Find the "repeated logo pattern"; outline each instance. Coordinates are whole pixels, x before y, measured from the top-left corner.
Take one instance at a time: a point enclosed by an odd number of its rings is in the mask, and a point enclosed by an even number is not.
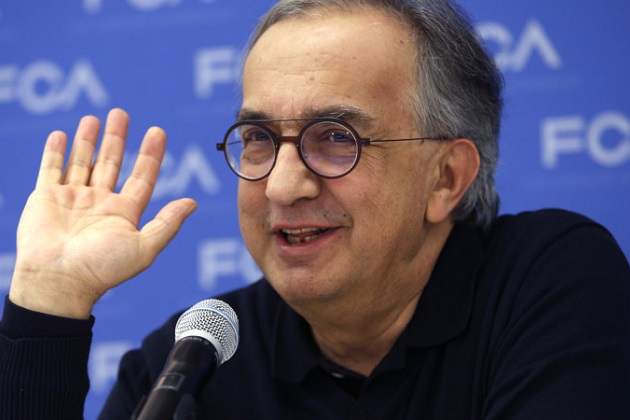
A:
[[[184,308],[200,299],[256,280],[261,275],[241,241],[236,218],[235,193],[237,181],[213,147],[233,121],[239,105],[239,75],[243,50],[252,27],[274,0],[83,0],[79,2],[50,2],[35,10],[22,1],[0,6],[0,217],[0,292],[7,294],[15,258],[15,228],[24,201],[32,189],[43,142],[50,130],[63,129],[71,136],[79,117],[89,113],[103,118],[110,107],[121,106],[131,114],[130,141],[120,179],[128,174],[144,130],[153,125],[162,125],[169,135],[168,152],[146,217],[150,217],[170,200],[188,195],[199,201],[199,208],[152,268],[120,289],[109,292],[96,310],[97,323],[90,369],[93,385],[86,407],[86,418],[94,418],[115,377],[118,357],[176,309]],[[498,182],[504,213],[554,205],[580,211],[603,223],[615,234],[626,254],[630,256],[630,231],[626,221],[630,206],[630,64],[623,40],[630,39],[629,26],[615,23],[630,13],[630,4],[606,5],[592,0],[590,6],[572,7],[566,2],[532,1],[525,14],[511,7],[509,14],[494,13],[492,7],[464,3],[471,11],[479,34],[493,54],[506,79],[506,104]],[[575,23],[593,19],[590,8],[617,30]],[[505,10],[500,0],[494,0],[497,10]],[[146,291],[151,290],[152,304],[146,301]]]

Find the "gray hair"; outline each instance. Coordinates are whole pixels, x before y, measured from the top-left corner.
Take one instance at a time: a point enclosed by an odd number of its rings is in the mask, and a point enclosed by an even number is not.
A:
[[[503,79],[493,60],[484,48],[464,11],[448,0],[280,0],[260,21],[250,40],[250,49],[265,31],[274,24],[282,20],[302,17],[317,9],[355,10],[359,7],[368,7],[386,12],[407,25],[413,34],[417,52],[418,86],[412,105],[418,127],[424,134],[446,136],[450,138],[467,138],[473,141],[479,151],[481,163],[478,175],[451,214],[451,218],[456,222],[468,221],[485,227],[498,215],[499,199],[495,186],[494,176],[498,160],[498,140],[501,116]]]

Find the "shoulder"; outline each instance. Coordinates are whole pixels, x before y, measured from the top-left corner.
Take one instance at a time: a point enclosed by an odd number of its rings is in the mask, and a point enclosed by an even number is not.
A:
[[[531,211],[515,214],[505,215],[498,217],[489,232],[495,235],[516,235],[533,238],[538,237],[554,237],[580,227],[589,227],[606,232],[604,227],[587,217],[578,213],[560,209],[542,209],[544,210]]]
[[[600,224],[581,214],[559,209],[547,209],[521,213],[514,215],[505,215],[498,218],[493,225],[484,235],[487,251],[502,259],[519,260],[526,260],[531,263],[550,252],[555,251],[553,255],[555,261],[560,262],[568,258],[576,264],[575,257],[586,252],[593,252],[597,254],[604,254],[608,256],[605,260],[617,260],[622,264],[627,261],[616,241],[609,231]]]
[[[612,236],[603,226],[581,215],[561,210],[543,210],[499,217],[493,227],[484,233],[485,253],[478,273],[477,306],[473,323],[479,332],[482,351],[481,364],[485,368],[482,388],[486,389],[489,412],[500,418],[539,418],[543,414],[557,419],[568,414],[595,419],[610,407],[626,410],[628,406],[627,397],[630,387],[630,270],[628,261]]]
[[[626,258],[610,233],[599,224],[579,214],[558,210],[545,210],[500,217],[486,235],[487,253],[479,276],[483,300],[477,322],[484,338],[482,364],[486,369],[483,379],[488,401],[493,401],[487,410],[498,418],[518,418],[564,417],[597,418],[611,407],[614,412],[625,412],[629,406],[627,396],[630,389],[630,269]]]
[[[552,313],[574,314],[574,319],[596,313],[604,315],[614,313],[628,320],[628,303],[630,299],[630,267],[627,259],[610,232],[598,223],[582,215],[562,210],[549,209],[499,217],[494,225],[485,235],[485,255],[481,270],[481,279],[493,293],[497,307],[504,307],[511,317],[520,312],[521,316],[532,313],[532,308],[540,308],[540,316],[549,317]]]

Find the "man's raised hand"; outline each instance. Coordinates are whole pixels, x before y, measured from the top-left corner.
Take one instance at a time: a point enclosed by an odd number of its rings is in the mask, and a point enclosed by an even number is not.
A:
[[[64,169],[67,135],[58,131],[51,133],[46,141],[36,186],[25,207],[18,227],[16,263],[9,296],[12,302],[29,309],[55,315],[77,318],[88,318],[94,303],[108,290],[122,283],[147,268],[175,235],[185,220],[196,209],[196,202],[186,198],[173,201],[162,208],[155,218],[139,229],[139,221],[151,197],[165,151],[166,135],[162,129],[153,126],[146,132],[132,172],[119,193],[114,192],[122,163],[129,119],[126,113],[119,109],[113,109],[108,116],[101,144],[95,159],[100,123],[95,117],[85,116],[79,123],[68,160]]]

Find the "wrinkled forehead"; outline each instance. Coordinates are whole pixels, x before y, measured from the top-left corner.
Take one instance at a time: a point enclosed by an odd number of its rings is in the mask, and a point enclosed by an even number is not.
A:
[[[320,8],[300,17],[281,20],[268,28],[258,39],[248,55],[243,72],[243,86],[244,108],[263,111],[260,107],[261,100],[275,109],[290,108],[295,101],[311,109],[327,107],[336,102],[340,105],[362,107],[366,101],[399,101],[408,99],[415,85],[415,48],[411,32],[392,16],[377,9],[365,8],[353,11],[334,11]],[[302,116],[293,112],[269,115],[273,118],[296,118]]]

